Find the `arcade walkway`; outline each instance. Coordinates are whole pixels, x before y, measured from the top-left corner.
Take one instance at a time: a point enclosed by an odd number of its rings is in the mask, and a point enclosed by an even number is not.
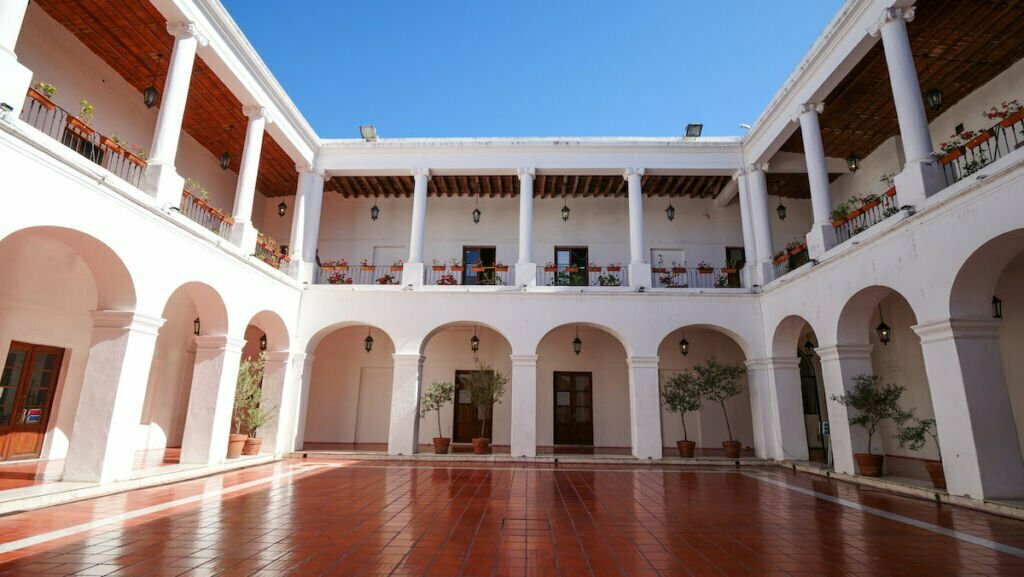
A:
[[[234,576],[263,575],[563,575],[764,575],[919,575],[1024,575],[1024,522],[892,496],[770,468],[685,468],[666,466],[572,466],[291,460],[163,487],[141,490],[0,518],[0,575]]]

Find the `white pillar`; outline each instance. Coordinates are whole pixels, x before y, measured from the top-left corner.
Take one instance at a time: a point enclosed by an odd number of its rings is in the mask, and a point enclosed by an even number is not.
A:
[[[404,267],[403,272],[402,284],[419,286],[423,284],[424,278],[423,248],[425,228],[425,220],[427,204],[428,183],[430,179],[430,173],[428,169],[418,168],[413,170],[414,180],[414,188],[412,218],[410,234],[410,251],[409,258]]]
[[[827,413],[829,417],[830,437],[834,471],[848,474],[856,474],[853,453],[866,453],[867,445],[866,433],[859,427],[855,430],[850,428],[848,408],[833,400],[833,396],[842,395],[853,386],[853,378],[859,375],[873,375],[873,369],[870,355],[873,345],[837,345],[821,346],[817,348],[822,370],[822,379],[827,398]]]
[[[752,218],[750,213],[748,184],[746,178],[746,171],[741,169],[732,175],[733,180],[737,181],[738,189],[738,200],[740,207],[741,221],[744,250],[745,264],[741,271],[742,283],[745,288],[750,288],[755,284],[760,284],[756,272],[758,262]]]
[[[232,241],[245,250],[254,250],[257,237],[257,232],[252,222],[253,205],[266,123],[273,122],[268,117],[266,108],[258,106],[244,106],[243,111],[244,115],[249,118],[236,186],[233,214]]]
[[[223,462],[226,458],[237,377],[244,340],[221,336],[197,336],[195,363],[180,456],[180,463],[209,465]]]
[[[941,454],[949,494],[964,495],[977,499],[1024,499],[1024,470],[1012,407],[1004,372],[999,340],[999,321],[990,319],[953,320],[948,319],[924,323],[913,327],[920,338],[935,416]]]
[[[305,164],[297,164],[296,169],[299,173],[298,181],[293,209],[290,239],[291,275],[301,282],[312,282],[316,251],[316,238],[308,233],[311,227],[318,231],[323,189],[323,179],[321,174]]]
[[[184,114],[197,48],[206,45],[207,41],[194,23],[188,22],[167,23],[167,30],[175,39],[169,64],[143,184],[143,189],[155,196],[159,204],[179,207],[185,179],[178,175],[175,165]]]
[[[642,178],[645,172],[644,168],[626,168],[622,177],[627,181],[630,247],[629,285],[634,288],[651,286],[651,266],[645,257],[643,217]]]
[[[14,111],[10,114],[16,117],[21,107],[32,79],[32,71],[18,62],[15,50],[28,4],[28,0],[0,0],[0,102],[9,104]]]
[[[801,105],[799,120],[804,148],[804,153],[812,203],[813,222],[811,230],[807,235],[808,249],[811,258],[820,259],[824,253],[836,244],[836,236],[831,223],[831,199],[825,152],[822,139],[819,118],[819,114],[823,111],[824,105],[820,103],[806,103]]]
[[[265,355],[265,367],[262,388],[261,406],[272,411],[274,416],[264,428],[257,432],[264,440],[262,453],[286,453],[292,450],[287,440],[290,426],[289,410],[294,404],[292,400],[295,394],[294,380],[288,370],[291,363],[291,354],[287,351],[267,351]]]
[[[775,411],[775,405],[773,397],[768,363],[767,359],[748,359],[745,364],[747,369],[747,382],[750,401],[751,419],[754,439],[753,443],[756,457],[766,459],[779,459],[781,452],[781,443],[776,426]]]
[[[291,446],[293,450],[298,451],[303,450],[308,408],[308,402],[315,357],[313,354],[295,354],[293,363],[296,368],[301,367],[296,378],[299,388],[297,404],[292,412],[293,425],[292,430],[293,434]]]
[[[422,372],[424,357],[418,354],[397,354],[393,354],[393,387],[389,430],[388,451],[389,455],[410,455],[416,453],[418,449],[419,414]]]
[[[633,356],[628,358],[630,406],[631,414],[631,443],[633,456],[639,459],[662,459],[661,413],[658,362],[658,356],[646,357]]]
[[[942,189],[945,185],[941,169],[932,154],[933,148],[921,91],[907,30],[905,25],[914,19],[916,7],[888,7],[868,32],[873,36],[881,36],[883,43],[890,80],[906,161],[903,172],[896,177],[896,185],[901,203],[916,205],[922,202],[926,196]]]
[[[511,357],[512,366],[511,381],[511,457],[536,457],[537,419],[537,355],[513,355]]]
[[[750,213],[753,227],[757,258],[756,269],[757,278],[762,286],[774,279],[772,256],[773,249],[770,221],[767,202],[767,183],[766,179],[767,163],[750,165],[747,176],[747,193],[750,204]]]
[[[769,410],[765,413],[769,418],[769,429],[772,435],[770,458],[782,461],[806,461],[809,456],[804,418],[803,405],[799,367],[799,357],[775,357],[761,360],[767,376]]]
[[[149,372],[159,330],[165,319],[143,315],[128,311],[92,311],[93,329],[83,381],[64,467],[62,480],[104,483],[129,479],[133,468],[136,437],[144,403]]]
[[[520,184],[519,221],[519,250],[515,273],[516,284],[520,286],[526,285],[531,286],[536,286],[536,264],[533,258],[533,205],[535,168],[519,168],[517,172]]]

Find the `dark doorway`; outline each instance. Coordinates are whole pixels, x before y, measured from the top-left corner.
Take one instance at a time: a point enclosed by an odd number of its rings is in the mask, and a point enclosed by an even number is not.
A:
[[[554,445],[593,445],[593,411],[592,372],[554,372]]]
[[[725,252],[725,259],[726,257],[725,267],[729,269],[729,265],[733,265],[734,272],[726,273],[727,281],[727,286],[731,288],[739,288],[741,285],[739,272],[746,264],[744,247],[726,247]]]
[[[64,353],[60,348],[16,342],[12,341],[0,379],[0,460],[13,460],[35,458],[39,456],[47,427]]]
[[[463,257],[464,267],[462,285],[495,285],[495,271],[493,265],[496,260],[496,248],[492,246],[463,246]]]
[[[471,443],[472,439],[480,437],[482,426],[478,409],[472,404],[470,391],[468,386],[469,380],[477,371],[458,370],[455,376],[455,383],[454,418],[452,440],[457,443]],[[488,434],[493,438],[493,408],[487,408]]]
[[[585,286],[589,285],[587,272],[588,260],[588,247],[555,247],[555,262],[557,270],[553,285],[558,286]]]

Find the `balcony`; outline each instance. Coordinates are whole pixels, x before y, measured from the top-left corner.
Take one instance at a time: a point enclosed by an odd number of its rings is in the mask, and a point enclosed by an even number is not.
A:
[[[551,263],[537,267],[537,286],[578,286],[609,287],[628,286],[628,268],[617,265],[609,265],[604,267],[593,265],[585,267],[577,266],[557,266]]]
[[[832,225],[836,235],[837,242],[842,243],[891,216],[898,213],[900,209],[895,187],[890,187],[885,193],[878,195],[855,196],[832,211]]]
[[[258,233],[254,257],[276,269],[280,270],[290,262],[290,257],[281,250],[277,242],[272,238],[262,233]]]
[[[799,243],[793,242],[788,244],[786,248],[776,253],[773,260],[773,278],[779,278],[792,271],[809,262],[809,256],[807,242]]]
[[[739,265],[729,265],[721,267],[714,267],[705,263],[701,263],[694,267],[652,267],[652,288],[698,288],[702,289],[719,288],[740,288]]]
[[[999,119],[998,123],[981,132],[965,131],[951,136],[948,141],[940,144],[939,160],[947,187],[977,172],[1000,158],[1024,146],[1024,110],[1014,101],[1008,104],[1004,103],[1001,109],[992,108],[986,115],[989,119]]]
[[[480,264],[465,266],[460,261],[454,260],[449,264],[436,262],[427,268],[425,285],[431,285],[452,286],[457,285],[474,286],[515,286],[514,270],[510,267],[501,263],[495,263],[489,266]]]
[[[390,265],[377,265],[366,262],[353,266],[343,261],[324,261],[317,269],[314,279],[315,284],[348,285],[379,285],[384,286],[401,285],[403,265],[397,262]]]
[[[209,197],[206,191],[196,185],[191,181],[186,181],[186,187],[181,196],[180,213],[204,228],[213,232],[228,240],[234,220],[209,204]]]

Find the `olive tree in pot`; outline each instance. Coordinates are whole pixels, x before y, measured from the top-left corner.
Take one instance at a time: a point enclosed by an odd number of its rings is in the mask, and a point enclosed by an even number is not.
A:
[[[263,438],[257,436],[257,432],[272,421],[277,411],[277,406],[264,407],[262,396],[262,374],[261,379],[255,382],[247,397],[248,401],[244,416],[249,434],[243,445],[242,455],[258,455],[262,449]]]
[[[490,419],[492,406],[500,403],[509,380],[507,376],[485,364],[478,364],[477,368],[468,379],[468,383],[472,404],[476,407],[478,415],[481,421],[481,432],[480,437],[472,439],[474,454],[486,454],[491,452],[490,439],[487,435],[487,423]]]
[[[747,372],[742,365],[719,363],[716,359],[712,358],[693,367],[696,375],[697,386],[703,399],[716,402],[721,406],[727,429],[728,440],[721,443],[726,457],[732,459],[739,458],[742,445],[733,438],[726,405],[726,401],[742,392],[738,379]]]
[[[681,458],[693,458],[695,450],[695,442],[689,440],[686,425],[685,418],[686,412],[701,411],[703,399],[702,399],[697,377],[691,370],[687,369],[682,372],[671,375],[665,382],[662,392],[662,402],[667,409],[674,413],[679,413],[681,419],[684,439],[676,441]]]
[[[437,413],[438,437],[433,438],[434,450],[435,454],[448,454],[451,439],[443,436],[440,413],[441,409],[453,400],[455,388],[454,383],[448,382],[433,382],[426,390],[421,405],[421,418],[425,418],[428,413],[432,411]]]
[[[236,458],[240,456],[248,438],[247,421],[250,398],[254,390],[259,390],[263,378],[265,366],[265,358],[262,354],[256,358],[246,358],[241,361],[237,376],[232,415],[232,430],[229,439],[227,458]]]
[[[881,423],[889,418],[898,424],[906,421],[911,414],[900,408],[898,402],[905,389],[893,384],[882,384],[881,377],[872,375],[858,375],[853,378],[853,388],[840,395],[833,395],[831,399],[855,411],[848,418],[850,424],[863,427],[867,433],[867,453],[855,453],[854,457],[861,475],[871,477],[882,477],[885,455],[872,453],[873,439]]]
[[[935,419],[920,419],[910,414],[909,418],[900,423],[898,438],[900,446],[908,448],[913,451],[921,450],[926,444],[929,437],[934,441],[938,453],[939,445]],[[924,464],[935,488],[940,489],[946,489],[946,484],[941,456],[939,451],[939,460],[925,460]]]

